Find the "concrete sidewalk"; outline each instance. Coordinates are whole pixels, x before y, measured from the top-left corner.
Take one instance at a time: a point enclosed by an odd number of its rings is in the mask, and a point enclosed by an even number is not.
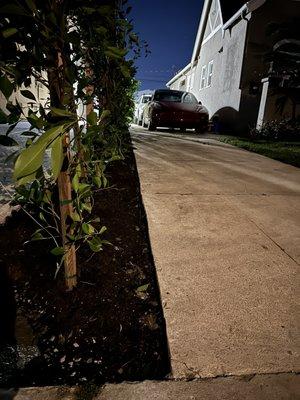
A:
[[[201,143],[159,134],[134,131],[133,138],[143,197],[148,219],[152,248],[157,269],[165,315],[170,348],[173,378],[177,379],[273,373],[300,371],[299,304],[300,222],[300,170],[273,160],[226,145],[214,145],[213,139],[208,143]]]
[[[83,390],[77,387],[70,388],[66,387],[53,387],[21,389],[13,400],[76,400],[80,399],[109,400],[216,400],[299,400],[300,382],[297,375],[293,374],[282,374],[277,375],[256,376],[251,378],[222,378],[188,382],[184,381],[150,381],[130,383],[112,384],[105,385],[100,389],[93,390],[93,394],[85,395]]]

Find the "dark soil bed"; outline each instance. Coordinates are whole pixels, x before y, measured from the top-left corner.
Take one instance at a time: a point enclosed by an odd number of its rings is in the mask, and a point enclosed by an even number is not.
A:
[[[105,239],[109,240],[114,246],[106,246],[103,252],[92,255],[87,250],[80,250],[78,255],[81,272],[78,287],[72,292],[64,291],[62,274],[54,282],[55,262],[44,242],[26,242],[36,227],[22,211],[14,214],[0,230],[0,267],[2,283],[1,287],[0,324],[2,345],[15,343],[9,328],[14,322],[14,300],[18,311],[16,339],[19,344],[36,345],[41,355],[15,370],[15,365],[19,365],[18,356],[14,355],[9,366],[10,374],[2,374],[1,386],[53,385],[58,384],[79,384],[92,381],[96,383],[163,378],[170,371],[165,328],[155,270],[149,242],[145,213],[141,200],[138,177],[133,154],[131,150],[125,161],[113,162],[108,169],[110,188],[99,191],[95,198],[95,214],[108,229]],[[10,291],[4,278],[7,273],[12,287]],[[148,284],[141,291],[136,289]],[[1,369],[6,368],[2,360]]]

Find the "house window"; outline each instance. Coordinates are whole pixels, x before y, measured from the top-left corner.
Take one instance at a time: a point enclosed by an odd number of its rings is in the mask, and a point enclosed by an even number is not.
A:
[[[207,87],[210,87],[211,86],[213,71],[213,61],[210,61],[208,64],[207,82]]]
[[[207,68],[205,64],[204,66],[202,66],[201,74],[200,85],[200,89],[201,91],[204,87],[205,89],[206,83],[206,76]]]

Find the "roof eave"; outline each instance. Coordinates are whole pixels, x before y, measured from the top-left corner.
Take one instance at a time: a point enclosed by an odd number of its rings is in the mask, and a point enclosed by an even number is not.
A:
[[[203,37],[205,25],[212,0],[205,0],[202,11],[200,21],[194,46],[191,61],[192,64],[197,58],[197,56],[201,42]]]
[[[191,68],[191,63],[189,63],[189,64],[174,76],[171,80],[166,83],[166,86],[168,86],[175,82],[175,81],[179,78],[186,72]]]
[[[265,2],[267,0],[251,0],[246,3],[223,25],[223,30],[225,30],[229,28],[237,19],[241,17],[243,13],[246,13],[247,14],[254,11],[258,8],[262,6]]]

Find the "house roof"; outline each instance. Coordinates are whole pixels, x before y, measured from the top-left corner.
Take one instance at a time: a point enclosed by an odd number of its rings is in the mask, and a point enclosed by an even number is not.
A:
[[[246,2],[245,0],[229,0],[231,1],[225,0],[220,0],[221,9],[222,13],[223,21],[224,23],[228,21]]]
[[[219,0],[222,12],[222,16],[223,30],[227,29],[230,25],[235,20],[240,16],[243,9],[246,13],[254,11],[263,5],[267,0]],[[202,11],[198,30],[196,38],[192,55],[191,62],[182,70],[175,75],[167,84],[167,87],[188,71],[194,66],[198,56],[199,56],[201,45],[203,38],[208,16],[212,0],[204,0],[204,3]]]

